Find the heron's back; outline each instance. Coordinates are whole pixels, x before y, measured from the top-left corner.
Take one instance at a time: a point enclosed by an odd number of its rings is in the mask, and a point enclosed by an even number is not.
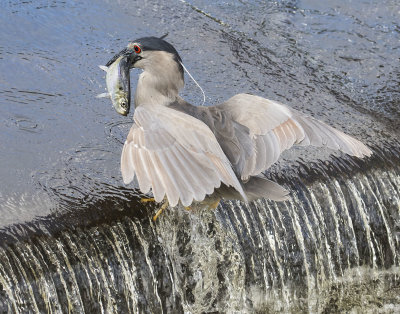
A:
[[[168,107],[187,114],[201,121],[207,125],[214,134],[222,149],[232,165],[232,167],[238,178],[239,178],[244,166],[245,162],[253,153],[254,148],[250,137],[249,130],[247,127],[235,121],[229,113],[218,106],[195,106],[181,99],[171,104]]]

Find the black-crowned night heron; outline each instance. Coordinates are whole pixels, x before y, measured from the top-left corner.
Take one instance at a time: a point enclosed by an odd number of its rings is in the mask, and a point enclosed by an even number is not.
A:
[[[358,140],[319,121],[277,102],[248,94],[238,94],[221,104],[213,106],[193,106],[179,96],[179,91],[184,87],[184,72],[180,56],[174,47],[163,39],[152,37],[146,37],[135,40],[106,64],[111,65],[120,55],[129,59],[130,68],[139,68],[143,70],[139,77],[134,99],[135,109],[134,122],[123,148],[121,159],[122,178],[126,185],[136,177],[141,191],[147,193],[152,190],[155,201],[160,202],[166,197],[170,206],[176,206],[179,202],[186,207],[194,201],[202,201],[208,196],[219,202],[220,198],[239,199],[246,202],[263,197],[277,201],[286,200],[288,193],[284,188],[262,176],[263,172],[276,162],[283,151],[295,145],[306,145],[323,146],[362,158],[371,154],[371,150]]]

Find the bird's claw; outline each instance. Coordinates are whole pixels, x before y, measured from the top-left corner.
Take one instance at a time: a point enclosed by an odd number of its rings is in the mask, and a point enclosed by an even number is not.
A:
[[[154,202],[155,202],[155,199],[153,198],[141,198],[140,201],[141,203]]]
[[[220,199],[218,199],[218,200],[208,206],[209,209],[211,210],[215,210],[218,206],[220,202]]]
[[[169,204],[167,200],[166,200],[157,212],[153,217],[153,221],[157,221],[156,220],[159,216]]]

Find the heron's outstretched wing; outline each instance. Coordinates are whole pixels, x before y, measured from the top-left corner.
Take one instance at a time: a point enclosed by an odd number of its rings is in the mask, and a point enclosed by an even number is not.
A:
[[[234,120],[248,128],[253,143],[254,151],[251,156],[247,158],[243,166],[239,171],[242,179],[246,179],[250,176],[257,175],[268,168],[277,161],[281,153],[295,144],[304,145],[325,146],[332,149],[339,150],[350,155],[360,157],[368,156],[372,154],[371,150],[358,140],[315,119],[305,115],[280,103],[256,96],[245,94],[238,94],[217,107],[229,113]]]
[[[162,201],[166,193],[170,206],[176,206],[179,200],[185,206],[190,205],[193,200],[202,201],[207,194],[212,194],[215,188],[220,187],[221,182],[236,189],[246,199],[242,187],[232,169],[231,165],[210,129],[201,121],[189,115],[161,105],[142,105],[136,109],[134,116],[134,122],[123,148],[121,159],[121,167],[123,179],[126,184],[132,181],[136,174],[140,190],[146,194],[151,188],[156,202]]]

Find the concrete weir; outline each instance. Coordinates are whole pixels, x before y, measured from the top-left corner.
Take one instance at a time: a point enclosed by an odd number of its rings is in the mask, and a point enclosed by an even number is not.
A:
[[[71,226],[67,217],[54,217],[65,221],[54,226],[50,218],[47,225],[15,226],[7,230],[6,244],[0,250],[0,312],[63,312],[67,310],[74,312],[186,312],[190,313],[247,311],[272,312],[290,311],[329,312],[333,309],[383,310],[384,306],[399,309],[397,294],[400,282],[399,275],[400,173],[395,161],[379,166],[372,166],[366,171],[354,171],[350,174],[341,173],[338,166],[330,165],[337,175],[329,174],[327,169],[314,165],[312,170],[326,173],[318,179],[311,176],[287,181],[292,190],[291,200],[281,203],[261,199],[246,205],[239,202],[224,202],[216,211],[194,208],[191,212],[181,208],[169,209],[154,223],[150,213],[138,203],[131,207],[121,208],[120,215],[113,217],[106,216],[85,226]],[[96,205],[89,210],[96,210]]]

